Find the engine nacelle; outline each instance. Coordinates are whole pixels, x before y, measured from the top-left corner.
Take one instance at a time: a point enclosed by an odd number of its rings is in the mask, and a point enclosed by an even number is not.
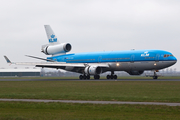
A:
[[[46,54],[47,55],[54,55],[68,52],[71,50],[71,44],[67,43],[60,43],[62,44],[50,45],[46,46],[42,48],[42,52]]]
[[[102,71],[101,67],[95,66],[88,66],[87,68],[86,66],[84,70],[85,74],[92,75],[97,75],[101,73],[102,73]]]
[[[127,72],[131,75],[139,75],[143,74],[144,71],[129,71]]]

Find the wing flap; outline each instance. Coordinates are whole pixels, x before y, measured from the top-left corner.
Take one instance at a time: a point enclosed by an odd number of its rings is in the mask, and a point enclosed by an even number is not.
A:
[[[107,68],[110,66],[108,64],[96,63],[91,63],[89,64],[85,63],[87,64],[81,63],[71,63],[57,62],[45,62],[37,63],[29,62],[31,63],[25,62],[23,63],[14,63],[17,65],[29,65],[33,66],[31,65],[38,67],[48,67],[55,68],[68,67],[72,67],[85,68],[87,66],[97,66],[105,68]]]

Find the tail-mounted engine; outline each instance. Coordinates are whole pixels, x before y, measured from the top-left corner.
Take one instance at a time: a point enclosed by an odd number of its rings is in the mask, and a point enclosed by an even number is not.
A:
[[[97,75],[101,73],[102,73],[102,71],[101,67],[95,66],[87,66],[87,68],[86,66],[84,70],[85,74],[92,75]]]
[[[52,44],[48,45],[42,46],[42,52],[46,54],[47,55],[51,55],[62,54],[70,51],[72,47],[71,48],[71,44],[67,43],[63,43],[59,44],[51,45]]]

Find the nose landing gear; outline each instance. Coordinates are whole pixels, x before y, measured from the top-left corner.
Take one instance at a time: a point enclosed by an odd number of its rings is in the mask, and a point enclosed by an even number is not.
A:
[[[161,75],[157,75],[157,73],[155,73],[159,71],[155,71],[154,70],[154,74],[152,75],[147,75],[145,74],[146,77],[152,77],[154,79],[159,79],[157,78],[162,76]]]
[[[154,71],[154,74],[153,79],[158,79],[158,77],[156,73],[156,71]]]

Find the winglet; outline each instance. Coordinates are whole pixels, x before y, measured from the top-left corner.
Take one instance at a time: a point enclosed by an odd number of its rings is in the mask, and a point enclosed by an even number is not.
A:
[[[8,56],[4,56],[5,60],[6,58],[7,63],[13,63],[6,57]]]

